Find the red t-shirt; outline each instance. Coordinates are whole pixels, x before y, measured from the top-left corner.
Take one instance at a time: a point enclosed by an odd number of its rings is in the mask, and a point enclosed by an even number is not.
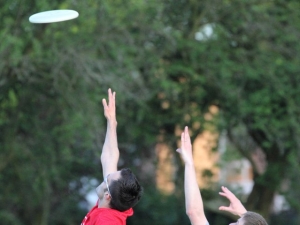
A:
[[[90,210],[83,220],[81,224],[82,225],[126,225],[126,218],[133,215],[133,210],[131,207],[130,209],[123,212],[121,212],[117,210],[109,208],[98,208],[98,204]]]

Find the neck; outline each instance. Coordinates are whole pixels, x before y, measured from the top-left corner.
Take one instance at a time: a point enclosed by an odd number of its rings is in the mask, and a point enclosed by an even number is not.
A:
[[[104,199],[98,199],[98,208],[110,208],[109,203],[109,202]]]

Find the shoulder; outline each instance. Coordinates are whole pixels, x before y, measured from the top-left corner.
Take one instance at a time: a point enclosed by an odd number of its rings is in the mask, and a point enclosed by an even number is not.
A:
[[[95,224],[98,224],[113,225],[118,224],[125,224],[126,218],[132,215],[133,215],[133,210],[131,209],[121,212],[120,211],[108,208],[100,208],[102,209],[98,209],[96,214],[95,215],[95,220],[98,222]]]
[[[102,209],[98,209],[96,213],[95,213],[93,218],[94,222],[94,224],[108,225],[112,225],[116,224],[115,222],[117,219],[114,214],[114,212],[110,209],[100,208]]]

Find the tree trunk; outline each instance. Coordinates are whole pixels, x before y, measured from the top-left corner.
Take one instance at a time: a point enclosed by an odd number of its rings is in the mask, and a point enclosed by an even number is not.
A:
[[[264,183],[258,182],[258,181],[261,176],[256,176],[254,179],[254,185],[245,205],[245,206],[248,211],[252,211],[256,212],[260,214],[265,218],[268,219],[270,215],[270,210],[272,206],[274,197],[275,195],[275,189],[273,188],[273,184]],[[272,188],[269,187],[271,186]]]

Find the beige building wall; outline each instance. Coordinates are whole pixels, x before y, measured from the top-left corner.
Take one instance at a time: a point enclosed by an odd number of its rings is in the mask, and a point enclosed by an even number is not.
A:
[[[193,148],[194,160],[197,178],[198,183],[200,187],[205,187],[208,185],[207,180],[203,176],[203,171],[208,170],[213,171],[213,181],[217,182],[219,175],[219,170],[214,166],[217,162],[219,157],[217,152],[213,152],[212,149],[216,147],[217,135],[213,134],[208,131],[205,131],[200,135],[196,138],[193,144]],[[173,164],[174,160],[174,154],[178,154],[174,150],[170,150],[167,145],[163,144],[157,144],[156,149],[158,160],[156,172],[156,178],[157,188],[163,192],[168,193],[172,193],[175,187],[174,182],[174,177],[176,171]]]
[[[175,185],[173,179],[175,171],[175,170],[174,166],[172,162],[173,162],[174,152],[173,154],[166,144],[157,144],[156,147],[156,152],[158,159],[158,161],[156,169],[156,184],[158,189],[163,192],[168,194],[173,192],[175,188]]]
[[[208,131],[204,131],[203,133],[196,138],[193,144],[193,151],[194,161],[198,183],[201,188],[207,187],[208,184],[209,186],[209,181],[206,176],[205,178],[202,173],[206,170],[211,171],[213,174],[211,182],[212,181],[217,182],[219,178],[219,169],[215,166],[219,159],[219,155],[218,152],[212,150],[216,147],[216,146],[218,135],[212,133]]]
[[[217,165],[222,156],[222,152],[212,150],[215,149],[219,140],[219,136],[208,131],[204,131],[202,134],[198,135],[193,143],[193,151],[197,180],[200,188],[207,188],[212,183],[219,183],[223,185],[228,185],[232,187],[241,187],[244,193],[247,194],[251,191],[253,185],[252,176],[252,168],[250,164],[247,160],[236,160],[228,164],[220,170],[216,165]],[[156,171],[156,178],[157,188],[163,192],[167,193],[171,193],[175,190],[174,180],[176,169],[173,164],[174,160],[174,154],[177,154],[174,149],[170,150],[166,144],[157,144],[156,149],[158,160]],[[202,175],[206,170],[212,172],[213,176],[209,178]]]

